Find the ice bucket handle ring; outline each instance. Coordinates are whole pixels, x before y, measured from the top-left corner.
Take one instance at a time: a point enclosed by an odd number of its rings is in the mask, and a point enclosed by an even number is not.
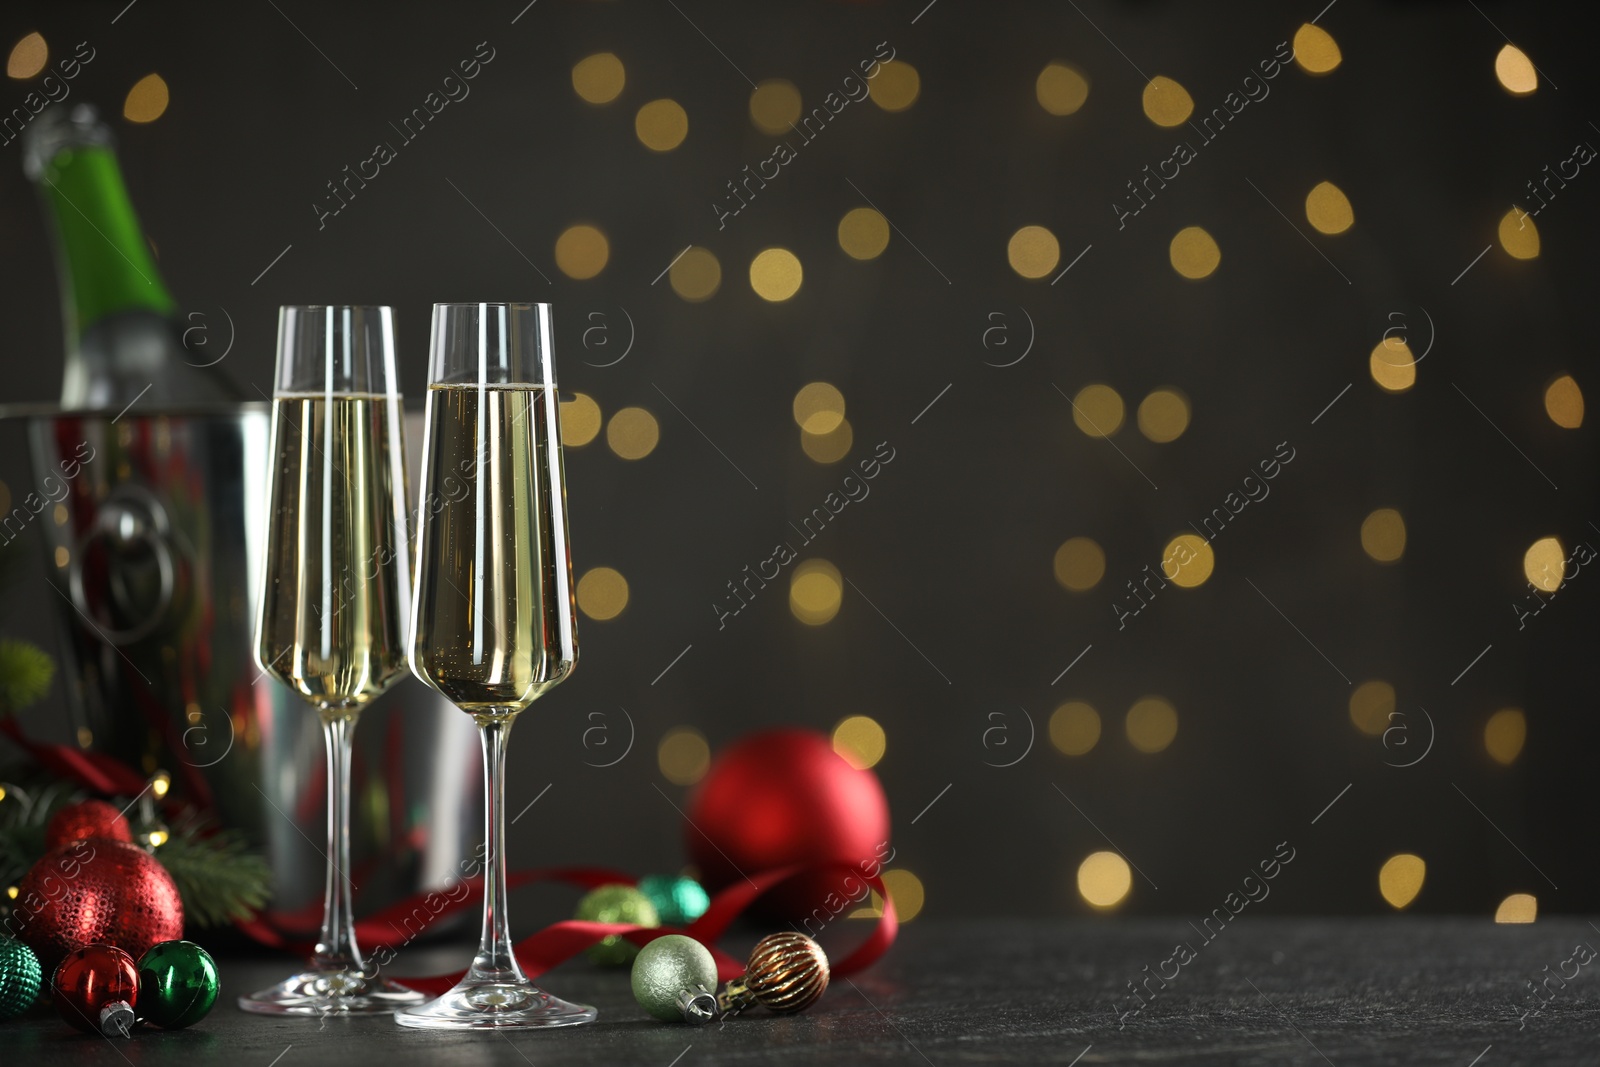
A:
[[[173,601],[176,582],[176,569],[169,537],[170,525],[165,509],[154,495],[136,486],[123,486],[116,489],[100,508],[92,525],[79,542],[68,569],[68,583],[73,604],[102,639],[115,646],[132,644],[150,635],[163,621]],[[159,583],[154,603],[144,618],[120,629],[97,623],[85,590],[84,567],[90,546],[101,539],[108,540],[116,549],[138,544],[148,547],[156,563]],[[126,603],[127,595],[114,567],[108,578],[110,600]]]

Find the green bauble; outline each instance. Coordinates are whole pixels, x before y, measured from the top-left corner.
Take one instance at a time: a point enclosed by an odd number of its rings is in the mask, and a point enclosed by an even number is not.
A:
[[[640,880],[637,887],[652,901],[663,924],[682,926],[699,919],[709,907],[709,896],[701,885],[692,878],[666,875],[651,875]]]
[[[716,963],[709,951],[697,941],[684,935],[669,934],[656,938],[640,950],[632,968],[631,983],[635,999],[652,1017],[669,1022],[684,1022],[677,998],[681,992],[698,988],[713,992],[718,988]]]
[[[594,889],[578,902],[575,917],[581,920],[611,923],[629,923],[646,927],[656,927],[661,924],[659,916],[649,897],[634,887],[622,884],[611,884]],[[626,966],[639,953],[638,947],[620,935],[609,935],[588,950],[588,954],[595,963],[605,966]]]
[[[0,1021],[12,1019],[20,1015],[32,1006],[40,991],[42,983],[42,970],[38,958],[25,943],[0,935]]]
[[[157,943],[145,953],[138,963],[139,987],[137,1006],[139,1015],[144,1021],[165,1029],[180,1029],[199,1021],[209,1012],[218,997],[219,979],[215,962],[206,950],[189,941],[174,940]]]

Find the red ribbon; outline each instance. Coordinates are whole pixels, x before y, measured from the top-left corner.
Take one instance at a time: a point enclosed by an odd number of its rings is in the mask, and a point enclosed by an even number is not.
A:
[[[883,908],[870,936],[829,970],[840,977],[865,969],[878,960],[896,939],[898,922],[893,903],[878,875],[868,875],[845,862],[795,865],[759,872],[714,894],[706,912],[685,929],[569,920],[557,921],[514,945],[518,960],[528,977],[538,977],[607,937],[619,934],[640,947],[665,934],[684,933],[706,946],[716,961],[719,980],[725,981],[744,973],[745,964],[717,948],[714,942],[762,895],[796,876],[844,871],[856,876],[878,893]],[[145,780],[125,764],[103,753],[28,739],[12,716],[0,716],[0,731],[33,756],[45,768],[104,795],[136,795],[146,787]],[[372,947],[407,943],[436,921],[481,903],[484,883],[480,876],[457,884],[466,891],[454,896],[440,891],[416,894],[356,923],[357,942]],[[586,890],[609,884],[635,884],[633,877],[606,868],[555,868],[508,872],[508,889],[543,881],[560,881]],[[261,916],[236,923],[238,929],[264,945],[307,954],[312,945],[292,942]],[[409,987],[434,996],[449,990],[465,972],[397,979]]]
[[[899,924],[891,899],[878,875],[870,876],[843,862],[817,865],[794,865],[758,873],[715,894],[706,912],[685,929],[667,926],[644,927],[633,924],[564,920],[551,924],[513,946],[519,964],[530,978],[538,977],[609,936],[621,935],[640,947],[665,934],[684,934],[704,944],[716,962],[719,980],[725,981],[745,973],[745,964],[715,946],[716,939],[763,894],[796,876],[839,871],[849,872],[877,891],[884,907],[870,936],[829,969],[832,975],[843,976],[861,971],[877,961],[894,941]],[[508,874],[508,887],[544,880],[562,881],[588,888],[614,883],[633,884],[635,880],[611,871],[584,868],[524,871]],[[386,923],[390,932],[399,932],[393,921],[414,914],[428,897],[424,895],[408,899],[357,925],[359,939],[369,945],[386,943],[380,927]],[[441,995],[464,976],[465,971],[436,975],[399,978],[395,981],[430,995]],[[482,879],[473,879],[460,900],[451,899],[427,921],[458,911],[482,899]]]
[[[136,795],[142,793],[148,783],[143,777],[113,757],[97,751],[76,749],[66,745],[34,741],[26,736],[12,715],[0,716],[0,732],[30,754],[47,770],[76,782],[88,790],[107,795]]]

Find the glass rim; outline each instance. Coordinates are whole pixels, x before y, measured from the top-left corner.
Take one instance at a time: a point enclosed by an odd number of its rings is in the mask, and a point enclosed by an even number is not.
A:
[[[393,313],[394,305],[355,304],[351,305],[339,304],[279,304],[280,311],[315,311],[319,312],[328,310],[343,311],[372,311]]]
[[[502,308],[522,310],[543,308],[548,309],[553,308],[553,304],[546,302],[537,302],[517,301],[507,302],[485,301],[476,301],[472,302],[437,302],[432,305],[436,309],[481,308]]]

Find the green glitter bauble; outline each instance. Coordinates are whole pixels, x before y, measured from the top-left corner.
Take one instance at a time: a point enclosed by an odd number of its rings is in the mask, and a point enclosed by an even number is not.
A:
[[[717,971],[715,962],[709,951],[697,941],[684,935],[669,934],[656,938],[638,952],[631,973],[632,990],[637,1002],[653,1017],[668,1022],[684,1022],[677,998],[682,991],[698,988],[714,992],[717,988]]]
[[[593,889],[578,902],[575,917],[581,920],[611,923],[629,923],[646,927],[658,927],[662,922],[649,897],[634,887],[622,884],[612,884]],[[626,966],[638,954],[639,948],[619,935],[609,935],[588,950],[588,955],[595,963],[605,966]]]
[[[638,887],[653,903],[662,923],[666,925],[683,926],[701,917],[709,907],[709,896],[701,885],[692,878],[666,875],[651,875],[639,880]]]
[[[197,1022],[208,1013],[217,999],[220,987],[216,963],[206,950],[189,941],[173,940],[159,943],[151,947],[138,961],[139,989],[137,1004],[139,1016],[145,1021],[165,1029],[179,1029]]]
[[[25,943],[0,935],[0,1021],[14,1018],[31,1008],[40,991],[42,983],[42,970],[38,958]]]

